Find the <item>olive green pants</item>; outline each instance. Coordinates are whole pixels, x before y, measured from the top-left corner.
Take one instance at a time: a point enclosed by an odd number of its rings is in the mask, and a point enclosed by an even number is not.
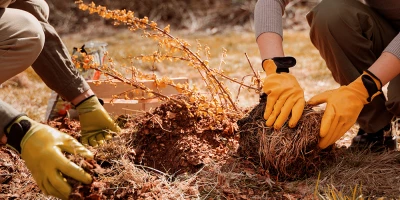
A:
[[[381,54],[385,48],[398,33],[386,20],[369,7],[356,0],[324,0],[307,15],[307,19],[310,26],[310,37],[312,42],[319,51],[322,57],[325,61],[335,81],[342,85],[346,85],[353,81],[374,63]],[[358,118],[357,122],[364,131],[369,132],[375,132],[381,129],[390,122],[394,115],[400,115],[400,77],[398,76],[389,83],[388,90],[387,101],[384,95],[377,96],[371,103],[365,105]]]
[[[90,88],[75,68],[71,60],[70,54],[53,27],[48,22],[49,8],[45,0],[18,0],[7,7],[9,8],[0,8],[0,84],[31,66],[45,83],[49,87],[65,99],[70,101]],[[0,135],[4,132],[4,127],[14,119],[20,112],[16,110],[6,103],[0,100]]]

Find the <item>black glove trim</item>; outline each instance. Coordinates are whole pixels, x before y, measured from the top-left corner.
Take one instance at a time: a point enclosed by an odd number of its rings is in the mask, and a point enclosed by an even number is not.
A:
[[[290,56],[285,56],[287,57],[275,57],[268,59],[264,59],[262,63],[262,67],[265,60],[273,60],[276,66],[277,66],[276,73],[280,73],[284,72],[289,73],[289,68],[294,67],[296,64],[296,60],[295,58]]]
[[[367,69],[368,70],[365,70],[366,73],[371,76],[375,79],[379,81],[381,87],[383,87],[383,85],[381,81],[377,76]]]
[[[363,84],[367,91],[369,96],[367,99],[368,102],[371,102],[373,96],[378,92],[382,92],[382,90],[380,89],[378,89],[378,87],[375,82],[372,76],[378,80],[381,81],[374,75],[370,75],[373,73],[367,71],[368,75],[362,75],[361,79],[363,83]],[[380,81],[381,85],[383,84]]]
[[[88,97],[80,102],[76,105],[74,105],[74,108],[76,108],[84,102],[92,97],[96,96],[97,95],[92,95]],[[101,105],[104,106],[104,100],[102,100],[102,99],[97,97],[98,100]]]
[[[7,137],[8,137],[8,132],[7,131],[8,127],[12,125],[17,119],[23,116],[28,116],[25,114],[20,114],[15,117],[7,124],[6,125],[4,128],[4,130],[3,130]]]
[[[74,104],[75,108],[82,104],[82,103],[95,96],[97,95],[92,95],[88,97],[83,100],[76,105],[75,106]]]
[[[16,117],[5,127],[5,131],[4,131],[7,137],[7,144],[11,146],[16,150],[17,150],[20,155],[21,153],[21,147],[20,145],[22,140],[25,135],[29,130],[31,127],[31,122],[27,120],[21,120],[20,122],[16,123],[15,121],[19,118],[23,116],[27,116],[25,114],[21,114]],[[10,132],[7,132],[7,129],[10,125]]]

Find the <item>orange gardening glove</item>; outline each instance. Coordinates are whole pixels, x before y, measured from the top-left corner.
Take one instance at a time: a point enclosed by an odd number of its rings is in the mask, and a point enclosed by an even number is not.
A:
[[[361,76],[347,86],[342,86],[337,89],[326,91],[311,98],[307,103],[311,105],[317,105],[323,103],[327,103],[325,111],[321,122],[320,135],[321,139],[318,146],[323,149],[333,144],[345,134],[355,123],[359,115],[365,104],[368,104],[373,98],[381,93],[382,82],[378,78],[369,71],[365,71]]]
[[[305,106],[304,93],[298,82],[294,76],[288,73],[289,72],[288,68],[295,65],[296,61],[293,57],[280,57],[276,58],[264,60],[262,66],[268,76],[264,79],[263,92],[268,94],[264,117],[267,126],[274,126],[275,129],[280,129],[292,113],[291,118],[289,121],[289,127],[292,128],[296,126],[302,115]]]

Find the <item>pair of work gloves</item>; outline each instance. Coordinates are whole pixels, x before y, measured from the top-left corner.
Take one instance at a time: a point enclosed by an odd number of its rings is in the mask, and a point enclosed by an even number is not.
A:
[[[39,187],[45,194],[54,196],[63,199],[68,199],[71,192],[71,187],[66,181],[64,175],[86,184],[90,184],[93,178],[80,167],[66,158],[63,152],[81,156],[87,159],[93,159],[93,154],[81,144],[96,146],[103,144],[107,140],[112,139],[113,133],[118,133],[121,131],[108,114],[100,103],[96,96],[91,96],[80,103],[76,106],[79,116],[81,127],[81,140],[82,144],[69,135],[61,132],[49,126],[36,122],[24,115],[18,117],[6,127],[7,144],[19,152],[26,165]]]
[[[373,98],[381,93],[382,82],[375,75],[368,71],[364,71],[359,77],[348,85],[341,86],[337,89],[326,91],[311,98],[307,103],[315,106],[323,103],[327,103],[321,123],[320,132],[320,138],[319,147],[323,149],[333,144],[345,134],[355,123],[364,105],[369,103]],[[302,115],[305,104],[304,93],[298,82],[294,76],[288,73],[290,68],[296,64],[296,60],[292,57],[275,57],[277,58],[267,59],[263,61],[262,65],[267,75],[264,81],[263,88],[263,92],[268,95],[264,116],[267,126],[272,126],[276,129],[280,129],[291,114],[288,124],[289,128],[294,128],[297,124]]]

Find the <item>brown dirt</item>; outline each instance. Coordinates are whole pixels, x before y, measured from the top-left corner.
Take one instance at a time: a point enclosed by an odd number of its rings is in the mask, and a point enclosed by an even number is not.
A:
[[[254,157],[261,154],[255,153],[245,159],[238,154],[239,141],[243,145],[243,140],[238,137],[238,130],[235,122],[239,119],[227,118],[225,122],[218,124],[207,117],[200,118],[188,115],[191,111],[180,107],[173,103],[168,102],[151,112],[139,117],[134,118],[127,116],[120,117],[118,121],[123,129],[122,134],[106,144],[96,149],[88,147],[95,155],[95,161],[84,161],[78,156],[67,155],[70,159],[79,164],[94,177],[94,182],[89,185],[84,185],[73,180],[67,179],[74,189],[70,199],[313,199],[315,192],[326,197],[333,191],[339,191],[346,195],[351,195],[355,186],[362,186],[362,194],[366,197],[376,198],[382,196],[398,198],[400,181],[397,175],[400,168],[399,152],[384,152],[379,154],[367,152],[352,152],[346,149],[338,149],[334,153],[338,156],[336,161],[332,161],[330,165],[324,165],[322,161],[332,158],[324,154],[315,161],[312,156],[310,162],[317,162],[319,169],[312,167],[293,167],[300,172],[307,174],[307,180],[281,181],[282,173],[280,168],[275,171],[264,164],[254,162]],[[10,149],[3,147],[0,150],[0,199],[43,199],[47,198],[40,191],[22,160]],[[75,121],[54,121],[49,124],[79,139],[79,123]],[[309,119],[306,112],[298,128]],[[295,160],[302,166],[304,160]],[[308,121],[313,125],[317,121]],[[243,123],[239,129],[243,131]],[[293,170],[289,166],[286,171]],[[322,173],[318,179],[318,171]],[[259,143],[253,143],[255,148]],[[244,151],[248,156],[250,151]]]
[[[12,150],[4,146],[0,146],[0,151],[0,199],[34,199],[40,196],[40,189],[36,185],[29,171],[25,166],[24,162],[20,159],[19,155]]]
[[[237,128],[235,121],[237,119],[232,119],[228,118],[224,120],[220,124],[216,124],[210,116],[203,117],[192,114],[198,107],[195,105],[188,109],[173,103],[168,103],[160,106],[151,113],[147,113],[142,117],[136,118],[126,126],[138,128],[132,135],[132,146],[137,147],[137,151],[136,162],[171,174],[178,174],[190,172],[193,173],[212,161],[226,159],[227,153],[231,149],[235,148],[235,132]]]

